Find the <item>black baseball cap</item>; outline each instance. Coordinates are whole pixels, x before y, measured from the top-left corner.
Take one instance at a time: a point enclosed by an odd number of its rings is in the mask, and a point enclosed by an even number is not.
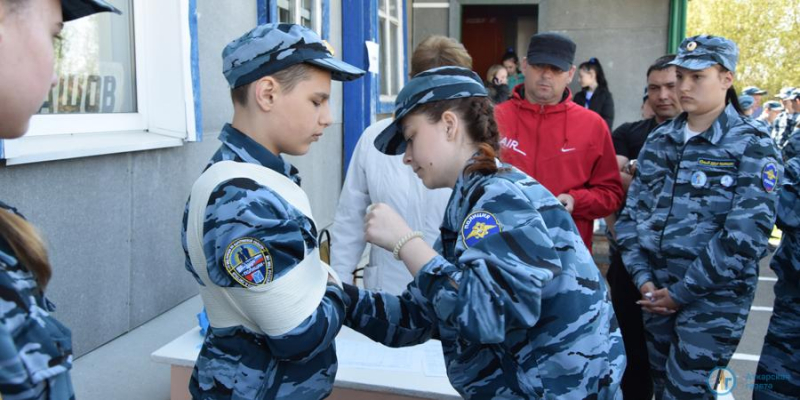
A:
[[[543,64],[551,65],[563,71],[568,71],[573,65],[576,48],[576,44],[569,38],[561,34],[550,32],[546,32],[533,35],[528,46],[527,61],[528,65]]]

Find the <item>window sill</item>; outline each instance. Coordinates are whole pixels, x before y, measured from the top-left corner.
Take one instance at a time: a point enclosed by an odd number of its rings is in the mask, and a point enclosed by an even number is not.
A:
[[[128,131],[126,132],[100,133],[88,133],[76,135],[63,135],[31,136],[13,140],[5,141],[6,154],[5,165],[16,165],[95,156],[157,149],[183,146],[183,139],[153,133],[145,131]]]

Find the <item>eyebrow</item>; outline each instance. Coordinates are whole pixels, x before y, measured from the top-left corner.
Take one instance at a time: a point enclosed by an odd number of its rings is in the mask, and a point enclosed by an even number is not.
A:
[[[313,95],[320,97],[321,100],[328,100],[330,97],[331,96],[327,93],[321,92],[317,92]]]

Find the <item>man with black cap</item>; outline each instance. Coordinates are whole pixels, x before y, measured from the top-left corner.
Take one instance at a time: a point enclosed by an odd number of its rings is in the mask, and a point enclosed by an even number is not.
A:
[[[619,209],[624,195],[614,150],[608,126],[599,115],[572,102],[572,95],[567,87],[574,77],[576,68],[573,64],[576,44],[564,35],[553,33],[539,33],[531,38],[526,58],[521,62],[525,81],[513,89],[512,99],[496,107],[495,116],[502,139],[501,157],[536,179],[555,195],[571,214],[587,247],[591,250],[594,219],[605,217]]]

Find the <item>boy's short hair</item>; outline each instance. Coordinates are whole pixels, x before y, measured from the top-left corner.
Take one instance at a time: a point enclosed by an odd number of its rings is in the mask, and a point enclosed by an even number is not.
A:
[[[461,43],[451,38],[438,35],[434,35],[428,37],[418,44],[412,55],[410,75],[413,77],[419,73],[433,68],[445,66],[457,66],[472,70],[472,58]]]
[[[301,63],[289,67],[272,74],[271,75],[280,86],[282,91],[286,93],[290,92],[301,82],[310,78],[311,71],[317,68],[309,64]],[[231,96],[233,103],[242,106],[247,106],[248,102],[248,95],[249,89],[254,82],[251,82],[235,88],[231,89]]]

